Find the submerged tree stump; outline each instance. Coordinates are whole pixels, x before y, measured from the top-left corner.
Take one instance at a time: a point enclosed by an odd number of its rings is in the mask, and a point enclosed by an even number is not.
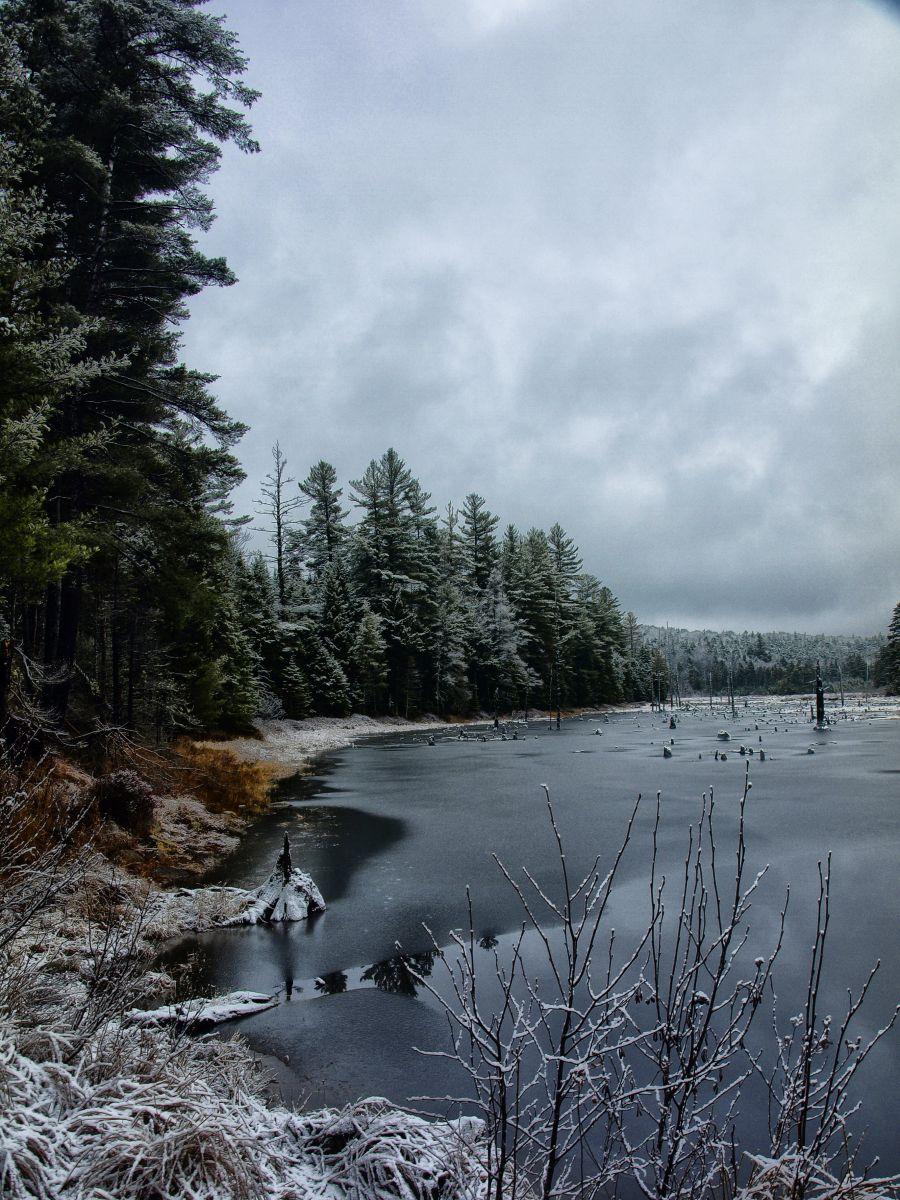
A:
[[[283,848],[272,873],[260,888],[247,893],[247,907],[224,924],[231,926],[286,921],[300,921],[324,910],[326,906],[320,891],[310,875],[298,868],[293,867],[288,837],[285,833]]]

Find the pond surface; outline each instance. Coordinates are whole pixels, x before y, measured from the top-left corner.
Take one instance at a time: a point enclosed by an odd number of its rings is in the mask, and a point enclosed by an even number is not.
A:
[[[640,936],[646,924],[650,838],[658,789],[661,793],[660,869],[674,879],[683,866],[688,826],[698,818],[700,795],[714,785],[718,839],[723,857],[732,856],[738,805],[748,760],[753,787],[748,800],[748,879],[768,863],[770,870],[752,908],[753,944],[765,948],[774,938],[787,884],[791,889],[787,937],[775,973],[781,1013],[785,1017],[802,1006],[815,919],[819,861],[832,851],[832,918],[826,953],[825,1009],[839,1016],[849,986],[858,989],[877,958],[882,960],[857,1032],[870,1034],[891,1014],[898,991],[897,801],[900,796],[900,721],[857,714],[815,733],[804,710],[792,702],[782,707],[738,709],[737,719],[700,709],[677,715],[677,729],[650,713],[567,719],[558,732],[547,721],[533,722],[513,740],[463,741],[442,732],[431,747],[423,734],[374,741],[321,759],[316,774],[285,782],[276,808],[256,824],[215,878],[248,887],[270,871],[287,831],[296,863],[311,872],[327,901],[327,912],[309,922],[291,926],[220,931],[178,942],[167,961],[189,969],[186,985],[196,992],[242,988],[282,991],[281,1006],[239,1023],[240,1034],[275,1064],[286,1098],[307,1105],[339,1104],[373,1093],[401,1103],[459,1088],[448,1066],[413,1049],[446,1049],[446,1023],[435,1001],[417,987],[397,953],[398,944],[428,974],[432,937],[443,946],[452,930],[467,926],[466,887],[471,891],[476,933],[488,949],[522,924],[520,904],[491,857],[495,852],[516,875],[524,865],[556,895],[558,871],[542,784],[549,786],[572,873],[585,872],[596,856],[611,866],[639,792],[644,794],[628,853],[622,863],[610,916],[619,945]],[[891,1033],[866,1065],[866,1159],[881,1154],[881,1170],[900,1168],[896,1134],[900,1071],[897,1037]],[[716,740],[719,729],[730,730],[730,743]],[[737,751],[741,742],[755,753],[744,758]],[[672,758],[662,757],[670,737]]]

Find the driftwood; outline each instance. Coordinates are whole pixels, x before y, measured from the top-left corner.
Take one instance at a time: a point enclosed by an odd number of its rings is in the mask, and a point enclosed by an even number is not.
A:
[[[266,1010],[279,1004],[275,995],[245,991],[238,991],[208,999],[196,999],[163,1006],[153,1010],[133,1010],[127,1014],[127,1019],[133,1023],[145,1025],[176,1024],[196,1029],[203,1028]]]

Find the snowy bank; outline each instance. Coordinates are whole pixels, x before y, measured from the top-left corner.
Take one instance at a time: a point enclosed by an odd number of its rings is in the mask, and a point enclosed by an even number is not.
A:
[[[277,765],[285,775],[301,770],[317,755],[349,747],[361,738],[392,733],[405,733],[453,727],[442,721],[414,721],[399,717],[384,717],[374,718],[361,714],[353,714],[348,717],[313,717],[300,720],[258,720],[253,723],[260,734],[259,738],[238,738],[210,743],[197,743],[226,750],[242,761],[260,761]]]
[[[208,999],[188,1000],[148,1010],[134,1009],[125,1014],[125,1019],[134,1024],[154,1026],[164,1024],[176,1024],[196,1030],[257,1013],[276,1006],[279,1002],[276,995],[246,991],[236,991]]]
[[[189,1200],[359,1200],[446,1200],[450,1197],[483,1197],[486,1193],[481,1124],[471,1119],[432,1123],[393,1108],[386,1100],[370,1099],[344,1109],[302,1114],[264,1104],[248,1053],[236,1042],[176,1040],[157,1028],[118,1029],[73,1051],[71,1032],[61,1025],[37,1047],[13,1024],[0,1023],[0,1077],[3,1082],[0,1129],[0,1193],[18,1200],[101,1197],[129,1200],[152,1196],[180,1197]]]

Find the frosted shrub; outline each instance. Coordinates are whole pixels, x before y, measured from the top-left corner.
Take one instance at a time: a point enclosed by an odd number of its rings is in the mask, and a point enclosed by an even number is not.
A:
[[[847,1121],[854,1109],[851,1086],[864,1060],[894,1022],[862,1041],[851,1032],[877,966],[838,1022],[821,1012],[822,958],[829,917],[830,866],[820,867],[818,914],[804,1010],[760,1052],[749,1035],[768,997],[774,1007],[773,969],[783,941],[785,910],[774,943],[764,955],[749,958],[749,908],[766,872],[746,879],[745,811],[751,784],[745,776],[736,847],[725,861],[716,845],[713,795],[704,796],[698,820],[692,828],[671,912],[666,913],[667,886],[658,869],[659,795],[650,855],[647,923],[642,936],[620,951],[609,923],[609,899],[632,835],[637,805],[610,871],[601,873],[598,859],[583,879],[572,879],[548,790],[547,807],[559,865],[559,902],[526,871],[521,881],[498,862],[522,909],[522,928],[507,957],[495,949],[493,968],[484,973],[472,920],[448,950],[433,944],[450,986],[442,989],[422,974],[415,977],[445,1010],[452,1032],[452,1047],[446,1054],[470,1079],[469,1100],[486,1124],[489,1193],[498,1200],[604,1197],[626,1187],[650,1198],[783,1197],[794,1200],[855,1195],[895,1195],[897,1181],[861,1177]],[[740,1144],[734,1126],[751,1079],[769,1098],[770,1142],[759,1154]]]

